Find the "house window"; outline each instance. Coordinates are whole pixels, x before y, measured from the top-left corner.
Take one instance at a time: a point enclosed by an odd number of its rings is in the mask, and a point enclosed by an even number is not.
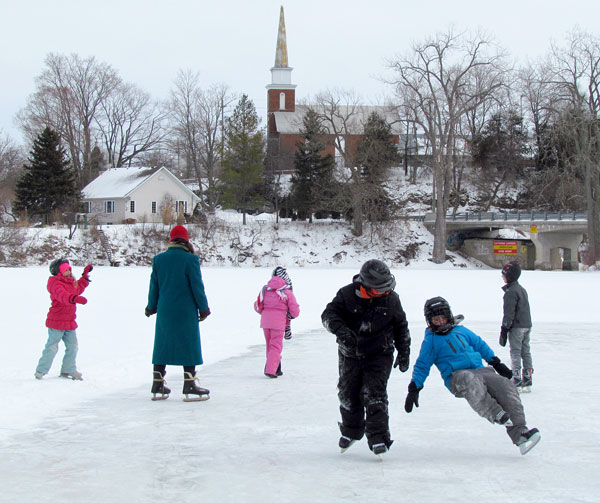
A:
[[[131,200],[130,203],[129,207],[130,213],[135,213],[135,201]]]
[[[285,94],[286,93],[282,92],[280,94],[280,110],[285,110]]]
[[[151,210],[152,214],[156,214],[157,212],[157,203],[156,201],[152,201],[151,206]]]
[[[114,201],[105,201],[104,205],[105,213],[114,213],[115,211],[115,205]]]
[[[87,201],[83,202],[83,212],[88,214],[92,212],[92,208],[91,203],[90,201]]]
[[[176,211],[178,214],[183,213],[187,213],[187,201],[177,201],[176,206]]]

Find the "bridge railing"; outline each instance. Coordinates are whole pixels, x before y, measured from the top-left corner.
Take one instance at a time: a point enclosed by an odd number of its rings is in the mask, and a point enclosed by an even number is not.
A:
[[[445,218],[450,221],[543,221],[568,221],[587,220],[587,212],[532,212],[478,212],[448,213]]]

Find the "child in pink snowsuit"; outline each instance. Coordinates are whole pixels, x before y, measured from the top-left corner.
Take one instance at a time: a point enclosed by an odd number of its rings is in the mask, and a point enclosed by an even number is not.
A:
[[[288,320],[287,316],[288,312],[293,319],[299,315],[299,306],[293,292],[285,280],[277,276],[273,276],[260,292],[254,304],[255,311],[261,315],[261,328],[263,328],[266,342],[266,363],[264,373],[268,378],[275,378],[281,375],[281,355],[285,328]]]

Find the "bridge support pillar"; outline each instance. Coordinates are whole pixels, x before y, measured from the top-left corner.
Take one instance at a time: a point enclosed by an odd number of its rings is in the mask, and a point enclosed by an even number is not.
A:
[[[548,270],[578,270],[577,249],[583,238],[583,233],[540,232],[535,234],[530,234],[531,240],[535,246],[536,251],[535,264],[535,269]]]

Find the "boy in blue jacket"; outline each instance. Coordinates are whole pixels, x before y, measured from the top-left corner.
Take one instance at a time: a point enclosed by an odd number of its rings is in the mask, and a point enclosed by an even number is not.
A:
[[[521,454],[525,454],[538,443],[541,437],[537,428],[527,429],[524,411],[517,389],[512,381],[512,371],[501,362],[484,340],[467,328],[458,325],[462,317],[454,318],[448,302],[443,297],[436,297],[426,301],[424,311],[427,327],[419,356],[415,364],[405,403],[405,412],[410,413],[414,406],[418,407],[418,396],[429,374],[431,366],[435,364],[440,372],[446,386],[456,397],[465,398],[471,407],[481,416],[493,423],[505,426],[507,433],[515,445],[519,446]],[[481,359],[486,360],[490,366],[485,368]]]

